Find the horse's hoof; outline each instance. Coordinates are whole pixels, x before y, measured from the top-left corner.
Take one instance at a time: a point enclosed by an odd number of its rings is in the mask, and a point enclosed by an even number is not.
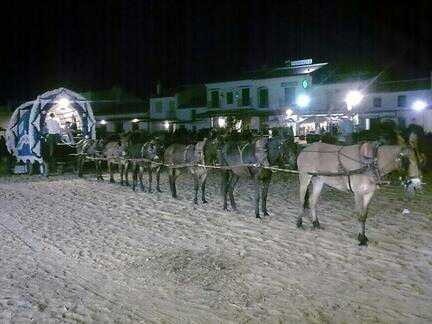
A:
[[[119,185],[124,186],[124,183],[122,182],[119,183],[121,184]]]
[[[360,247],[361,246],[367,246],[368,244],[368,238],[364,235],[365,234],[359,233],[358,238]]]
[[[296,225],[298,228],[302,228],[303,227],[302,223],[302,219],[300,218],[298,218],[296,224]]]
[[[110,179],[110,183],[115,183],[114,179]]]
[[[314,229],[319,229],[320,227],[321,229],[320,224],[318,220],[314,220],[312,223]]]
[[[265,216],[270,216],[270,214],[266,211],[264,211],[263,214]]]
[[[257,215],[256,216],[257,219],[261,219],[261,217],[259,214]]]
[[[193,201],[196,206],[198,204],[198,200],[197,199],[193,199],[195,200]]]
[[[203,199],[202,202],[203,204],[207,204],[209,202],[207,200]]]
[[[134,186],[133,187],[132,185],[132,189],[135,193],[136,189]]]
[[[156,191],[160,193],[164,192],[160,189],[158,188],[157,188]]]
[[[125,184],[126,186],[130,186],[130,185],[127,181]]]

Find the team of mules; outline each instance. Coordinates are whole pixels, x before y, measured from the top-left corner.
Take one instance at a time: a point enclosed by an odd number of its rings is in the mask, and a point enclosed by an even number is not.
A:
[[[267,217],[267,196],[274,169],[298,170],[300,185],[300,212],[297,219],[297,227],[303,228],[303,217],[310,211],[313,229],[320,227],[316,209],[317,202],[324,185],[354,194],[355,209],[360,225],[358,239],[361,245],[366,245],[368,240],[365,234],[365,226],[369,204],[383,176],[391,172],[406,167],[411,190],[421,188],[421,176],[418,163],[419,156],[412,141],[406,143],[400,136],[398,145],[386,145],[378,146],[370,142],[348,146],[337,146],[319,142],[308,145],[299,154],[299,148],[292,139],[260,137],[244,142],[217,138],[205,139],[190,145],[172,144],[165,147],[159,139],[153,139],[140,145],[130,145],[126,138],[105,143],[99,140],[88,140],[78,143],[80,154],[78,170],[80,176],[84,157],[89,156],[96,160],[97,179],[102,179],[101,161],[106,161],[110,175],[110,181],[114,183],[113,166],[117,164],[120,174],[120,183],[129,185],[128,172],[132,171],[133,176],[132,187],[135,191],[139,179],[140,187],[144,192],[143,175],[146,170],[149,176],[148,192],[152,192],[152,174],[156,173],[157,184],[155,190],[160,191],[159,179],[162,166],[167,169],[169,186],[172,197],[177,198],[176,181],[180,174],[186,172],[192,175],[194,182],[194,203],[198,204],[198,193],[201,188],[201,201],[206,204],[205,186],[209,169],[217,169],[221,175],[221,189],[224,211],[228,208],[228,197],[232,209],[237,210],[234,195],[234,190],[240,178],[250,179],[254,185],[255,217],[260,218],[260,211]]]

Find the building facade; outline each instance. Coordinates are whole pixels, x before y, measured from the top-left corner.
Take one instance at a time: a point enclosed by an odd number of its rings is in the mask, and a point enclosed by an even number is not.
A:
[[[336,128],[343,133],[370,128],[376,121],[391,120],[400,125],[416,124],[424,128],[426,132],[432,132],[432,90],[430,78],[416,80],[385,82],[379,82],[374,78],[361,77],[340,79],[336,82],[314,82],[314,72],[326,65],[326,63],[312,64],[311,60],[289,62],[285,67],[251,72],[237,79],[206,83],[202,85],[184,87],[164,96],[156,96],[150,100],[151,131],[172,130],[182,127],[192,130],[207,128],[226,127],[228,120],[234,120],[239,127],[246,127],[254,129],[291,126],[297,136],[312,133],[320,133]],[[362,96],[361,101],[352,107],[347,104],[347,94],[354,91]]]

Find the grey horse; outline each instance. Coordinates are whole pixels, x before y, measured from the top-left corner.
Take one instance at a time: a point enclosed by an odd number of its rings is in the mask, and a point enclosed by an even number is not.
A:
[[[216,162],[217,151],[216,148],[216,141],[209,141],[205,139],[194,144],[187,145],[181,144],[171,144],[166,150],[164,154],[164,161],[168,168],[169,183],[172,196],[177,199],[176,180],[183,170],[187,169],[194,179],[194,203],[198,204],[198,193],[200,187],[201,189],[201,198],[203,203],[207,203],[205,195],[205,188],[208,172],[207,168],[201,165],[207,164],[206,165]]]
[[[80,141],[76,143],[77,155],[77,175],[82,178],[83,172],[83,167],[87,157],[95,158],[99,157],[103,149],[103,144],[102,140],[98,139],[89,139],[85,138],[80,140]],[[101,176],[100,165],[97,160],[95,164],[96,166],[96,173],[99,180]]]
[[[295,169],[295,162],[297,147],[295,143],[290,139],[272,138],[262,137],[258,139],[250,142],[240,143],[232,141],[222,145],[219,150],[219,163],[225,167],[222,180],[223,209],[227,211],[227,197],[229,196],[231,206],[233,210],[237,210],[233,192],[241,176],[253,180],[255,192],[254,194],[255,210],[255,216],[260,219],[260,209],[259,205],[261,199],[261,209],[265,217],[269,215],[267,208],[267,196],[273,172],[265,167],[276,166],[283,168]]]
[[[110,182],[113,183],[115,182],[114,177],[114,165],[117,165],[120,173],[120,182],[122,186],[124,183],[123,178],[126,172],[127,174],[127,169],[125,161],[126,151],[129,144],[129,139],[125,136],[121,136],[120,140],[114,141],[110,141],[104,145],[101,153],[101,157],[105,159],[107,163],[108,171],[110,175]],[[101,167],[102,159],[96,162],[99,164],[98,168],[101,173]],[[103,180],[102,174],[99,172],[98,178]]]
[[[133,181],[132,188],[134,192],[139,178],[140,186],[141,190],[144,191],[143,178],[144,171],[147,170],[148,174],[149,184],[148,188],[148,192],[152,192],[152,178],[153,172],[157,173],[156,174],[156,190],[161,193],[160,184],[160,174],[163,160],[161,158],[163,154],[163,145],[156,139],[140,145],[139,153],[134,156],[138,158],[135,162],[132,158],[132,163]],[[147,159],[139,162],[139,158]]]
[[[367,245],[368,240],[365,234],[365,224],[367,217],[369,204],[373,196],[381,177],[402,167],[402,159],[406,158],[409,162],[408,173],[412,183],[421,188],[421,174],[418,166],[416,153],[400,138],[400,145],[385,145],[375,148],[372,144],[367,142],[362,144],[347,146],[337,146],[319,142],[311,144],[300,153],[297,161],[299,173],[301,210],[297,220],[297,226],[302,228],[302,219],[306,212],[306,208],[309,206],[314,228],[320,228],[316,210],[316,205],[324,184],[339,190],[353,193],[355,201],[355,208],[360,225],[360,231],[358,237],[360,245]]]

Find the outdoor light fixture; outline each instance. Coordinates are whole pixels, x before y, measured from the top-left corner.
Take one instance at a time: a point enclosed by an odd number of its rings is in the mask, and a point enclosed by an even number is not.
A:
[[[301,94],[296,98],[296,102],[297,106],[302,107],[300,108],[304,108],[308,106],[309,106],[311,100],[309,96],[305,94]]]
[[[219,127],[223,128],[226,127],[226,119],[222,117],[219,117],[218,119],[218,123]]]
[[[170,124],[169,123],[168,121],[165,121],[164,124],[165,129],[169,129]]]
[[[63,97],[64,98],[60,98],[57,102],[58,105],[61,109],[68,108],[70,104],[70,102],[67,98]]]
[[[350,111],[353,107],[357,105],[361,102],[363,98],[363,94],[360,91],[356,90],[352,90],[348,92],[345,98],[345,101],[347,105],[347,109]]]
[[[102,125],[106,125],[107,123],[105,120],[101,120],[100,123]]]
[[[133,118],[131,122],[133,123],[135,123],[139,122],[139,119],[135,118],[134,119]]]
[[[416,100],[412,105],[412,109],[416,111],[421,111],[425,109],[427,107],[427,103],[423,100]]]
[[[286,116],[289,117],[293,114],[293,110],[289,109],[287,109],[286,112]]]

